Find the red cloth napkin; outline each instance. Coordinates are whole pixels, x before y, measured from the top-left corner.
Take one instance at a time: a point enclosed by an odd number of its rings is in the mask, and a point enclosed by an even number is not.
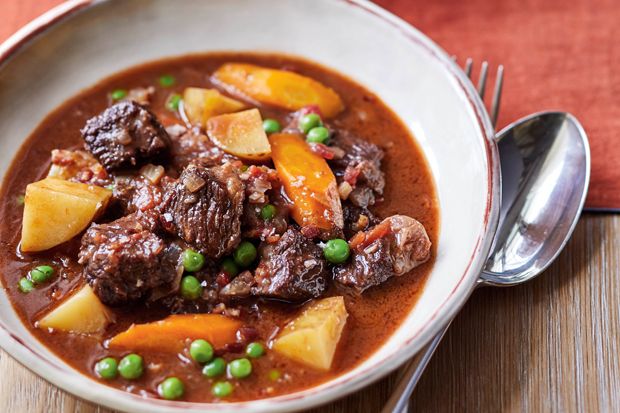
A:
[[[500,63],[505,66],[503,93],[498,128],[532,112],[553,109],[571,112],[580,120],[589,136],[592,159],[591,181],[586,207],[602,209],[620,209],[620,24],[620,1],[616,0],[397,0],[375,0],[378,4],[411,23],[430,37],[462,63],[470,56],[479,64],[487,59],[494,70]]]
[[[620,128],[620,0],[376,0],[377,3],[408,21],[431,37],[449,53],[457,56],[460,63],[470,56],[478,63],[488,59],[493,70],[500,62],[506,68],[503,99],[498,128],[532,112],[550,109],[569,111],[578,117],[588,133],[592,152],[592,174],[587,206],[591,208],[620,209],[620,140],[617,132]],[[3,0],[0,30],[0,42],[28,21],[62,1],[58,0]]]

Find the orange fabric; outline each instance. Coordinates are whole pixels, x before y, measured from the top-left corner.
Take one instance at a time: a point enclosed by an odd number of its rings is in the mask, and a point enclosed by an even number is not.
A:
[[[550,109],[569,111],[581,121],[589,137],[592,156],[592,173],[587,206],[599,208],[620,208],[620,76],[620,0],[377,0],[377,3],[411,23],[441,45],[449,54],[456,55],[461,65],[468,56],[479,64],[486,59],[494,70],[499,63],[505,66],[505,78],[498,128],[532,112]]]
[[[617,130],[620,126],[620,4],[618,0],[375,0],[378,4],[400,16],[427,34],[451,54],[456,55],[461,63],[469,56],[479,63],[486,58],[494,68],[500,63],[505,64],[505,84],[499,122],[500,127],[532,112],[548,109],[566,110],[576,115],[588,132],[592,151],[592,179],[587,203],[589,207],[606,208],[620,208],[620,141]],[[62,1],[58,0],[3,0],[0,30],[0,41],[39,14]]]

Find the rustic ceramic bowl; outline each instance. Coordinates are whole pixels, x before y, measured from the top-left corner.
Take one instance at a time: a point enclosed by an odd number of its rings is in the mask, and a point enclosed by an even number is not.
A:
[[[159,0],[78,0],[63,4],[27,25],[0,47],[0,176],[4,174],[21,143],[46,115],[68,98],[105,77],[127,67],[162,57],[219,50],[274,51],[303,56],[348,75],[379,95],[408,126],[425,152],[436,183],[441,211],[441,226],[436,263],[419,301],[399,329],[375,354],[348,373],[310,389],[268,399],[240,403],[200,404],[147,399],[102,385],[68,366],[33,337],[17,317],[4,290],[0,291],[0,345],[17,360],[52,383],[82,398],[117,409],[138,412],[210,411],[243,412],[278,412],[309,408],[351,393],[389,373],[414,354],[450,320],[464,303],[476,282],[488,252],[497,222],[500,184],[498,158],[490,122],[473,87],[444,51],[421,33],[393,15],[364,0],[187,0],[181,1]]]

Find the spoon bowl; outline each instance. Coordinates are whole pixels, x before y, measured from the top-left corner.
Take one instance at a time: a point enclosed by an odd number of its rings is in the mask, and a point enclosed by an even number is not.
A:
[[[482,283],[489,285],[506,286],[522,283],[537,276],[549,266],[561,251],[570,237],[578,220],[586,198],[590,172],[590,158],[589,147],[585,131],[574,116],[561,112],[540,112],[522,119],[506,127],[497,135],[500,158],[503,190],[499,224],[493,248],[481,276]]]

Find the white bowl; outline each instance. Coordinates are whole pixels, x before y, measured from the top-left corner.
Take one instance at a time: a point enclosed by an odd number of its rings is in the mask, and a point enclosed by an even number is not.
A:
[[[146,399],[105,386],[71,368],[34,338],[15,314],[4,290],[0,292],[0,345],[20,362],[49,381],[82,398],[116,409],[139,412],[210,411],[277,412],[309,408],[348,394],[384,376],[413,355],[448,322],[465,302],[475,284],[490,247],[498,216],[500,180],[497,150],[492,140],[493,132],[487,115],[473,87],[460,70],[436,44],[408,24],[369,2],[362,0],[183,0],[126,0],[68,1],[29,24],[0,47],[0,174],[4,174],[21,143],[48,113],[68,98],[105,77],[130,66],[159,58],[190,53],[223,50],[273,51],[303,56],[344,73],[376,93],[400,116],[424,150],[436,182],[441,212],[441,226],[435,266],[418,302],[399,329],[377,352],[350,372],[310,389],[268,399],[240,403],[200,404]]]

